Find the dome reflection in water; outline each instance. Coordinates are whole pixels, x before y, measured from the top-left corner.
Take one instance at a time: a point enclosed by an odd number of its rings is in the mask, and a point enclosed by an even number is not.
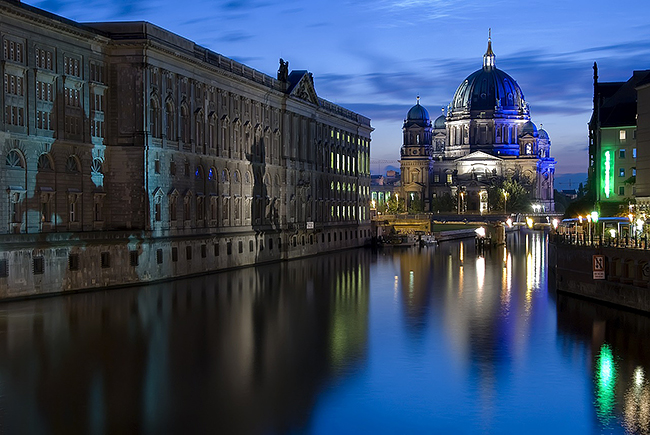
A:
[[[644,344],[650,332],[650,318],[549,291],[545,233],[530,231],[509,237],[507,246],[478,255],[471,240],[425,248],[361,250],[147,286],[3,304],[0,309],[0,424],[8,433],[347,433],[357,432],[392,433],[436,432],[443,433],[647,433],[650,426],[650,390],[647,373],[650,356]]]

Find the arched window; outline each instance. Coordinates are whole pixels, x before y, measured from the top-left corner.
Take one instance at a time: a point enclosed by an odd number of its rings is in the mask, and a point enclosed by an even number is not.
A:
[[[200,165],[195,168],[195,178],[198,180],[203,180],[204,176],[204,172],[203,168]]]
[[[229,181],[229,177],[228,170],[223,168],[221,176],[221,180],[223,183],[227,183]]]
[[[152,97],[150,101],[150,132],[151,136],[155,138],[159,138],[161,133],[160,128],[160,108],[156,98]]]
[[[204,138],[204,113],[202,110],[198,110],[195,115],[195,128],[196,142],[197,146],[203,147],[205,141]]]
[[[213,181],[215,177],[215,169],[212,167],[210,167],[208,173],[208,180]]]
[[[44,153],[39,156],[37,167],[38,170],[52,170],[53,166],[50,158],[47,153]]]
[[[102,162],[100,159],[94,158],[91,167],[91,174],[102,174]]]
[[[166,135],[166,139],[174,141],[177,139],[175,135],[175,129],[174,112],[175,112],[173,103],[170,99],[165,106],[165,115]]]
[[[78,159],[74,156],[72,155],[70,156],[69,156],[66,162],[66,171],[72,173],[79,173],[80,171]]]
[[[6,158],[6,165],[11,168],[25,168],[25,165],[24,160],[22,156],[18,151],[14,150],[13,150],[8,153],[8,154]]]
[[[186,105],[184,103],[181,107],[181,115],[180,134],[181,140],[185,143],[190,143],[191,138],[190,133],[190,122],[189,111]]]

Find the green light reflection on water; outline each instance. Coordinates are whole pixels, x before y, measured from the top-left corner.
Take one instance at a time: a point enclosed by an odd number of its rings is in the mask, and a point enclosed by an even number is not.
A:
[[[596,389],[596,412],[601,423],[605,425],[614,418],[614,408],[616,401],[615,396],[616,368],[611,348],[608,344],[602,344],[597,360],[597,370],[595,375]]]

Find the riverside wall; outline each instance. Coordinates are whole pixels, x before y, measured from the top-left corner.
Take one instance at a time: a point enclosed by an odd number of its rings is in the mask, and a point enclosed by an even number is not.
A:
[[[579,246],[562,243],[557,240],[549,242],[549,265],[550,279],[555,285],[558,291],[569,293],[592,299],[650,313],[650,250],[617,247],[595,246]],[[605,259],[605,279],[594,279],[593,268],[593,255],[603,255]]]

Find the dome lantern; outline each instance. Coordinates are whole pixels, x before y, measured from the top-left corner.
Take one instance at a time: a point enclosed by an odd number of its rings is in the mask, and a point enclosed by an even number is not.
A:
[[[495,67],[495,57],[496,57],[492,49],[491,42],[491,27],[489,30],[488,44],[486,52],[483,57],[483,68],[491,68]]]

